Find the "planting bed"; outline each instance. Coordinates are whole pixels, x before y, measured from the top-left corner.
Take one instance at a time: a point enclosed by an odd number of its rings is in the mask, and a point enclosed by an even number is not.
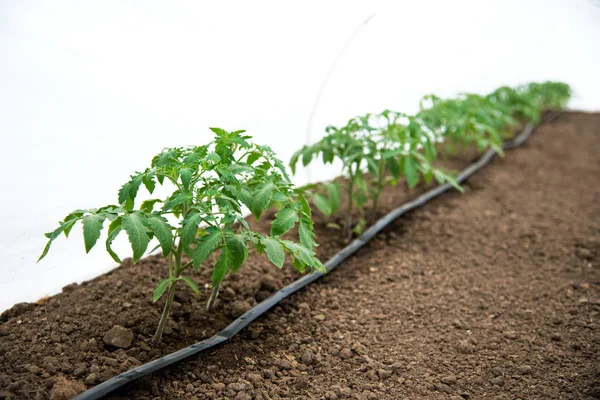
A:
[[[466,194],[449,193],[397,221],[334,272],[284,302],[225,345],[131,384],[109,398],[117,399],[196,398],[276,399],[281,398],[454,399],[570,399],[600,398],[600,328],[598,324],[600,300],[600,114],[565,113],[550,125],[542,125],[522,148],[510,151],[464,183]],[[187,286],[180,285],[162,344],[149,346],[163,303],[151,303],[152,291],[168,269],[161,257],[151,256],[134,266],[127,262],[113,272],[81,285],[70,285],[59,295],[33,305],[21,304],[3,314],[0,326],[0,398],[64,399],[130,368],[211,336],[253,305],[298,276],[288,264],[280,274],[265,256],[250,255],[247,267],[223,282],[220,298],[211,314],[204,311],[205,297],[195,296]],[[319,257],[324,261],[343,246],[339,232],[325,227],[326,221],[314,212]],[[402,184],[383,193],[379,212],[386,213],[425,189],[407,191]],[[127,330],[116,337],[121,349],[104,343],[105,335],[116,324],[134,333],[130,344]],[[210,280],[210,267],[193,277],[202,289]],[[467,162],[452,159],[452,168],[463,168]],[[266,219],[256,228],[268,232]]]

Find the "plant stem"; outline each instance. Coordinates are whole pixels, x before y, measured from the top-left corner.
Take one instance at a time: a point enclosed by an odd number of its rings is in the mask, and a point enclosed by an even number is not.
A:
[[[162,335],[167,322],[173,300],[175,292],[176,281],[173,281],[169,289],[165,305],[160,319],[159,324],[152,340],[152,344],[158,344],[162,339]]]
[[[211,293],[211,294],[207,302],[206,309],[208,311],[212,310],[218,296],[219,291],[220,283],[213,287]]]
[[[155,333],[152,340],[152,344],[158,344],[162,339],[163,332],[167,322],[174,297],[175,292],[175,288],[177,280],[182,271],[181,261],[182,259],[182,248],[174,248],[175,258],[175,267],[173,275],[171,273],[171,262],[170,265],[170,278],[172,281],[168,292],[167,297],[159,323],[159,324]]]
[[[369,224],[373,224],[375,221],[378,202],[383,186],[383,181],[385,169],[385,163],[383,157],[379,160],[378,178],[376,192],[373,199],[372,208],[369,217]]]
[[[348,205],[343,229],[343,237],[350,240],[352,236],[352,219],[353,197],[353,176],[351,173],[348,185],[348,194],[347,192],[348,198]]]

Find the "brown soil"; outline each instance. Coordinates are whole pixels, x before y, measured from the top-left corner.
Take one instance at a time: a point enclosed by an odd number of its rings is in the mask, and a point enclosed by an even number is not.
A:
[[[511,151],[468,181],[465,194],[450,193],[397,221],[333,273],[283,303],[225,345],[121,389],[112,399],[314,399],[577,399],[600,398],[600,193],[600,114],[567,113],[550,125],[543,125],[522,148]],[[80,285],[69,285],[62,293],[35,305],[20,304],[2,315],[0,326],[0,398],[62,399],[135,366],[205,338],[226,326],[236,316],[297,276],[288,265],[281,274],[263,257],[252,254],[246,266],[226,282],[215,311],[204,313],[204,300],[181,285],[163,343],[153,349],[149,345],[163,303],[151,303],[152,288],[165,275],[166,265],[160,257],[151,256],[134,266],[129,262],[106,275]],[[316,216],[320,256],[324,261],[343,245],[338,232],[325,227],[325,221]],[[103,337],[116,324],[133,330],[133,344],[126,350],[104,345]],[[383,213],[419,193],[398,187],[387,191],[381,202]],[[210,266],[194,278],[201,286],[209,282]]]

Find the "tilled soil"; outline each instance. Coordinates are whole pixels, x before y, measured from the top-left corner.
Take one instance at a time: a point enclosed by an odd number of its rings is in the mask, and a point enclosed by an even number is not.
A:
[[[339,268],[305,290],[289,298],[227,344],[125,387],[112,399],[315,399],[577,399],[600,398],[600,177],[600,114],[566,113],[550,125],[542,125],[523,147],[509,152],[465,183],[466,194],[449,193],[399,220]],[[215,311],[206,314],[202,298],[181,286],[162,345],[153,348],[148,345],[163,305],[150,302],[153,288],[166,272],[165,262],[154,255],[133,266],[129,261],[109,274],[83,284],[66,287],[62,294],[35,304],[20,304],[2,315],[0,327],[0,398],[63,399],[132,367],[212,335],[237,316],[297,276],[287,264],[282,274],[263,257],[251,254],[248,264],[226,282]],[[320,258],[325,260],[344,245],[337,231],[325,228],[325,220],[316,215]],[[399,186],[385,192],[380,212],[387,212],[424,189],[408,192]],[[116,324],[133,331],[131,345],[125,332],[121,349],[104,343],[104,335]],[[194,278],[201,286],[209,282],[210,265]]]

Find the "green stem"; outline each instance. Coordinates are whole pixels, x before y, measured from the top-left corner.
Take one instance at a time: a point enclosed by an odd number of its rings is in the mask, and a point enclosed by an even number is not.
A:
[[[157,329],[152,340],[152,344],[157,344],[161,342],[164,329],[166,325],[174,297],[175,291],[176,281],[173,281],[170,287],[168,292],[166,301]]]
[[[169,316],[170,311],[173,300],[174,299],[176,283],[183,269],[181,265],[182,255],[181,247],[174,250],[175,256],[175,269],[173,274],[171,274],[171,266],[170,269],[170,278],[172,282],[169,288],[166,301],[161,316],[157,329],[152,340],[152,344],[157,344],[161,342],[164,329]]]
[[[350,174],[350,179],[348,184],[348,188],[347,197],[348,195],[347,203],[348,205],[343,229],[343,237],[349,240],[352,236],[352,219],[353,197],[353,176],[354,175]]]
[[[385,169],[385,163],[383,157],[379,160],[378,178],[376,192],[374,196],[373,201],[372,207],[369,219],[371,224],[375,222],[376,214],[378,203],[379,198],[383,188],[383,181]]]

